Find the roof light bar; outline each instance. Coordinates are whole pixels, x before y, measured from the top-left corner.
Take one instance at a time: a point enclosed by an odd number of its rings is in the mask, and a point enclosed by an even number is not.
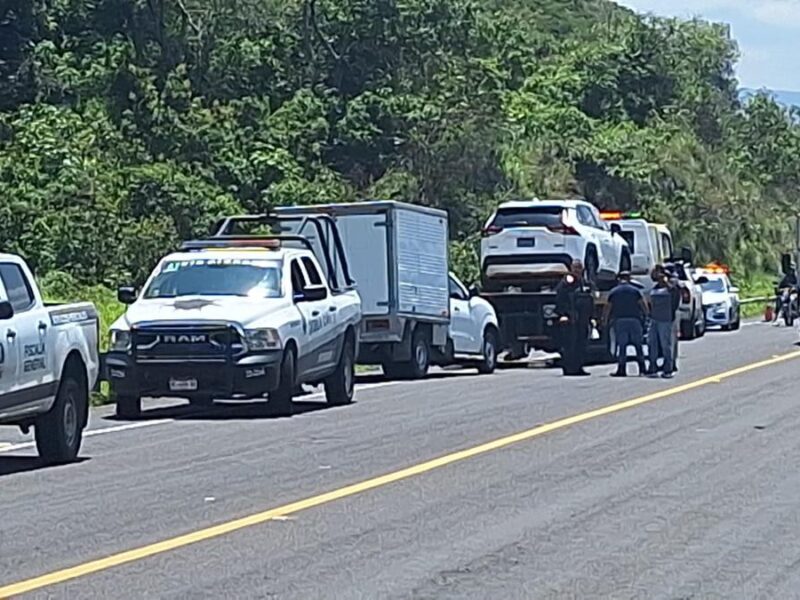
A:
[[[628,219],[638,219],[643,218],[642,212],[638,211],[632,211],[628,212],[620,211],[601,211],[601,218],[604,220],[610,221]]]

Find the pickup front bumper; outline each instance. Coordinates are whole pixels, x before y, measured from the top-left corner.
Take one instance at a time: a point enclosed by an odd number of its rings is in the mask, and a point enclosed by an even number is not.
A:
[[[110,352],[106,358],[107,377],[112,390],[117,395],[137,397],[173,397],[182,398],[209,397],[223,399],[240,397],[255,398],[275,390],[279,386],[282,352],[277,351],[261,354],[253,354],[225,361],[191,360],[157,360],[137,361],[130,353]]]

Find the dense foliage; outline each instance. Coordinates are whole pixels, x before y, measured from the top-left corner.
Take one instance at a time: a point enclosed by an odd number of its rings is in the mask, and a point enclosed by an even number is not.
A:
[[[725,259],[741,271],[774,268],[778,254],[791,243],[789,221],[800,176],[800,131],[791,115],[763,95],[740,105],[733,70],[738,50],[723,25],[641,17],[603,0],[5,0],[0,9],[0,238],[3,250],[23,253],[40,273],[65,272],[84,286],[142,280],[160,254],[180,239],[203,233],[217,215],[239,210],[260,211],[273,204],[392,198],[442,207],[450,210],[455,262],[467,277],[474,272],[475,233],[493,204],[509,198],[580,195],[605,207],[638,208],[671,224],[681,242],[694,246],[703,257]]]

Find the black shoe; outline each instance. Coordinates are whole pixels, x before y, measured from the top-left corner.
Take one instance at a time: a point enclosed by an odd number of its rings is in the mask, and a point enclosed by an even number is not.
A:
[[[564,375],[566,376],[573,377],[585,377],[590,376],[590,373],[589,373],[584,370],[580,370],[578,371],[565,373]]]
[[[610,374],[611,377],[619,378],[623,378],[627,377],[627,373],[618,371]]]

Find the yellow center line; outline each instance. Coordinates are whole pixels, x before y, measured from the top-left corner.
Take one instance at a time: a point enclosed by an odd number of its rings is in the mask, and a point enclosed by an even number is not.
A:
[[[753,363],[705,378],[650,394],[565,418],[476,446],[452,453],[393,472],[298,501],[151,544],[142,546],[15,583],[0,587],[0,598],[7,598],[61,583],[208,540],[296,513],[419,475],[461,461],[513,445],[557,430],[673,396],[759,369],[794,359],[800,358],[800,350],[790,353]]]

